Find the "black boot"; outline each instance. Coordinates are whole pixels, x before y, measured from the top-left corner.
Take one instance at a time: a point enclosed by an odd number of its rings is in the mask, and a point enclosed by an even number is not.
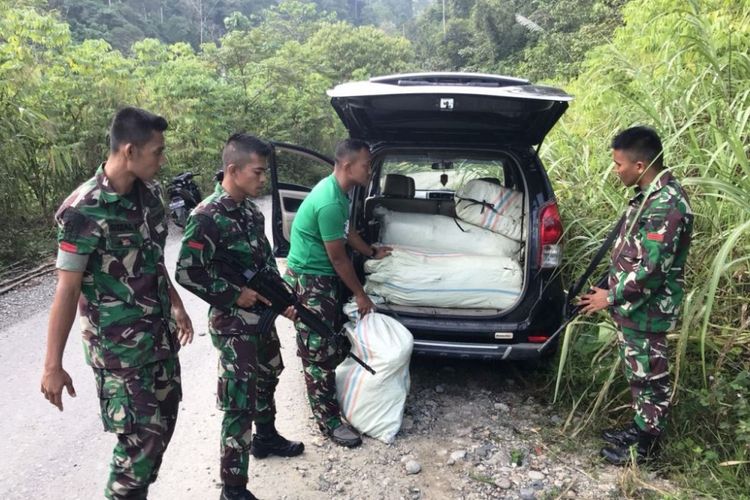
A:
[[[628,427],[621,429],[607,429],[602,432],[601,436],[603,440],[618,447],[627,447],[637,442],[639,429],[635,423],[631,423]]]
[[[302,454],[304,450],[304,444],[300,442],[290,441],[281,436],[276,430],[273,422],[264,424],[256,424],[256,432],[253,436],[250,449],[251,454],[258,459],[263,459],[270,455],[274,455],[282,457],[292,457]]]
[[[614,465],[623,466],[631,462],[631,449],[637,464],[641,464],[649,462],[657,456],[659,449],[659,436],[639,431],[636,443],[630,446],[620,446],[606,447],[601,449],[600,454],[605,460]]]
[[[232,486],[224,485],[221,491],[220,500],[259,500],[244,486]]]
[[[338,445],[350,448],[357,447],[362,444],[362,440],[358,432],[350,425],[342,422],[341,425],[332,430],[328,430],[328,435],[333,442]]]

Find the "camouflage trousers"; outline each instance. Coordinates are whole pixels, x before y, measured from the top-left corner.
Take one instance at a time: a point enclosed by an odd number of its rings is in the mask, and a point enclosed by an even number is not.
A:
[[[279,338],[274,327],[268,334],[217,335],[213,331],[211,336],[213,344],[219,351],[217,398],[217,408],[223,411],[220,445],[220,476],[223,484],[234,486],[244,486],[248,481],[249,450],[252,438],[252,423],[269,423],[275,420],[276,410],[274,396],[279,376],[284,368],[280,350]]]
[[[341,342],[347,338],[338,335],[333,338],[327,338],[312,330],[301,322],[295,322],[297,333],[297,353],[302,362],[308,399],[315,421],[324,433],[341,425],[341,413],[336,394],[335,369],[344,359],[349,348]],[[288,269],[284,278],[295,290],[301,303],[314,312],[331,328],[335,327],[341,307],[338,302],[339,288],[339,278],[335,276],[300,274]]]
[[[155,481],[165,452],[174,430],[182,393],[179,360],[175,357],[133,368],[121,369],[94,369],[101,409],[101,416],[105,431],[117,433],[118,442],[113,451],[113,456],[105,496],[111,499],[146,499],[149,484]]]
[[[622,327],[618,330],[619,354],[623,363],[625,375],[631,390],[632,403],[635,414],[634,421],[641,430],[651,434],[658,435],[664,430],[668,411],[671,389],[668,365],[666,333],[662,332],[656,333],[644,332]]]

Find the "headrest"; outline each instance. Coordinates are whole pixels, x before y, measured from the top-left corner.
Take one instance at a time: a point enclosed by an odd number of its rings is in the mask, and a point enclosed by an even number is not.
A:
[[[414,179],[405,175],[397,174],[386,174],[382,195],[386,197],[403,198],[414,198],[415,188]]]

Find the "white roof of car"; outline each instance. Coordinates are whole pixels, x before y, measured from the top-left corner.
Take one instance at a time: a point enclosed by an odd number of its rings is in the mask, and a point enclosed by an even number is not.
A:
[[[474,73],[459,73],[446,72],[442,73],[417,73],[399,74],[373,78],[367,81],[358,81],[341,84],[327,91],[329,97],[354,97],[426,94],[446,94],[483,95],[487,96],[559,101],[570,101],[574,98],[558,88],[531,84],[528,80],[497,75]],[[457,79],[472,80],[473,84],[451,83]],[[494,83],[501,86],[490,86]],[[442,78],[446,82],[439,82]]]

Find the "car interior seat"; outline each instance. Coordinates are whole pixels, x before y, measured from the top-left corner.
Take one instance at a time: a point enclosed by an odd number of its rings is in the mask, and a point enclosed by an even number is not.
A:
[[[382,192],[382,196],[389,198],[414,198],[415,192],[415,184],[413,178],[402,174],[387,174],[384,180],[384,184]]]

